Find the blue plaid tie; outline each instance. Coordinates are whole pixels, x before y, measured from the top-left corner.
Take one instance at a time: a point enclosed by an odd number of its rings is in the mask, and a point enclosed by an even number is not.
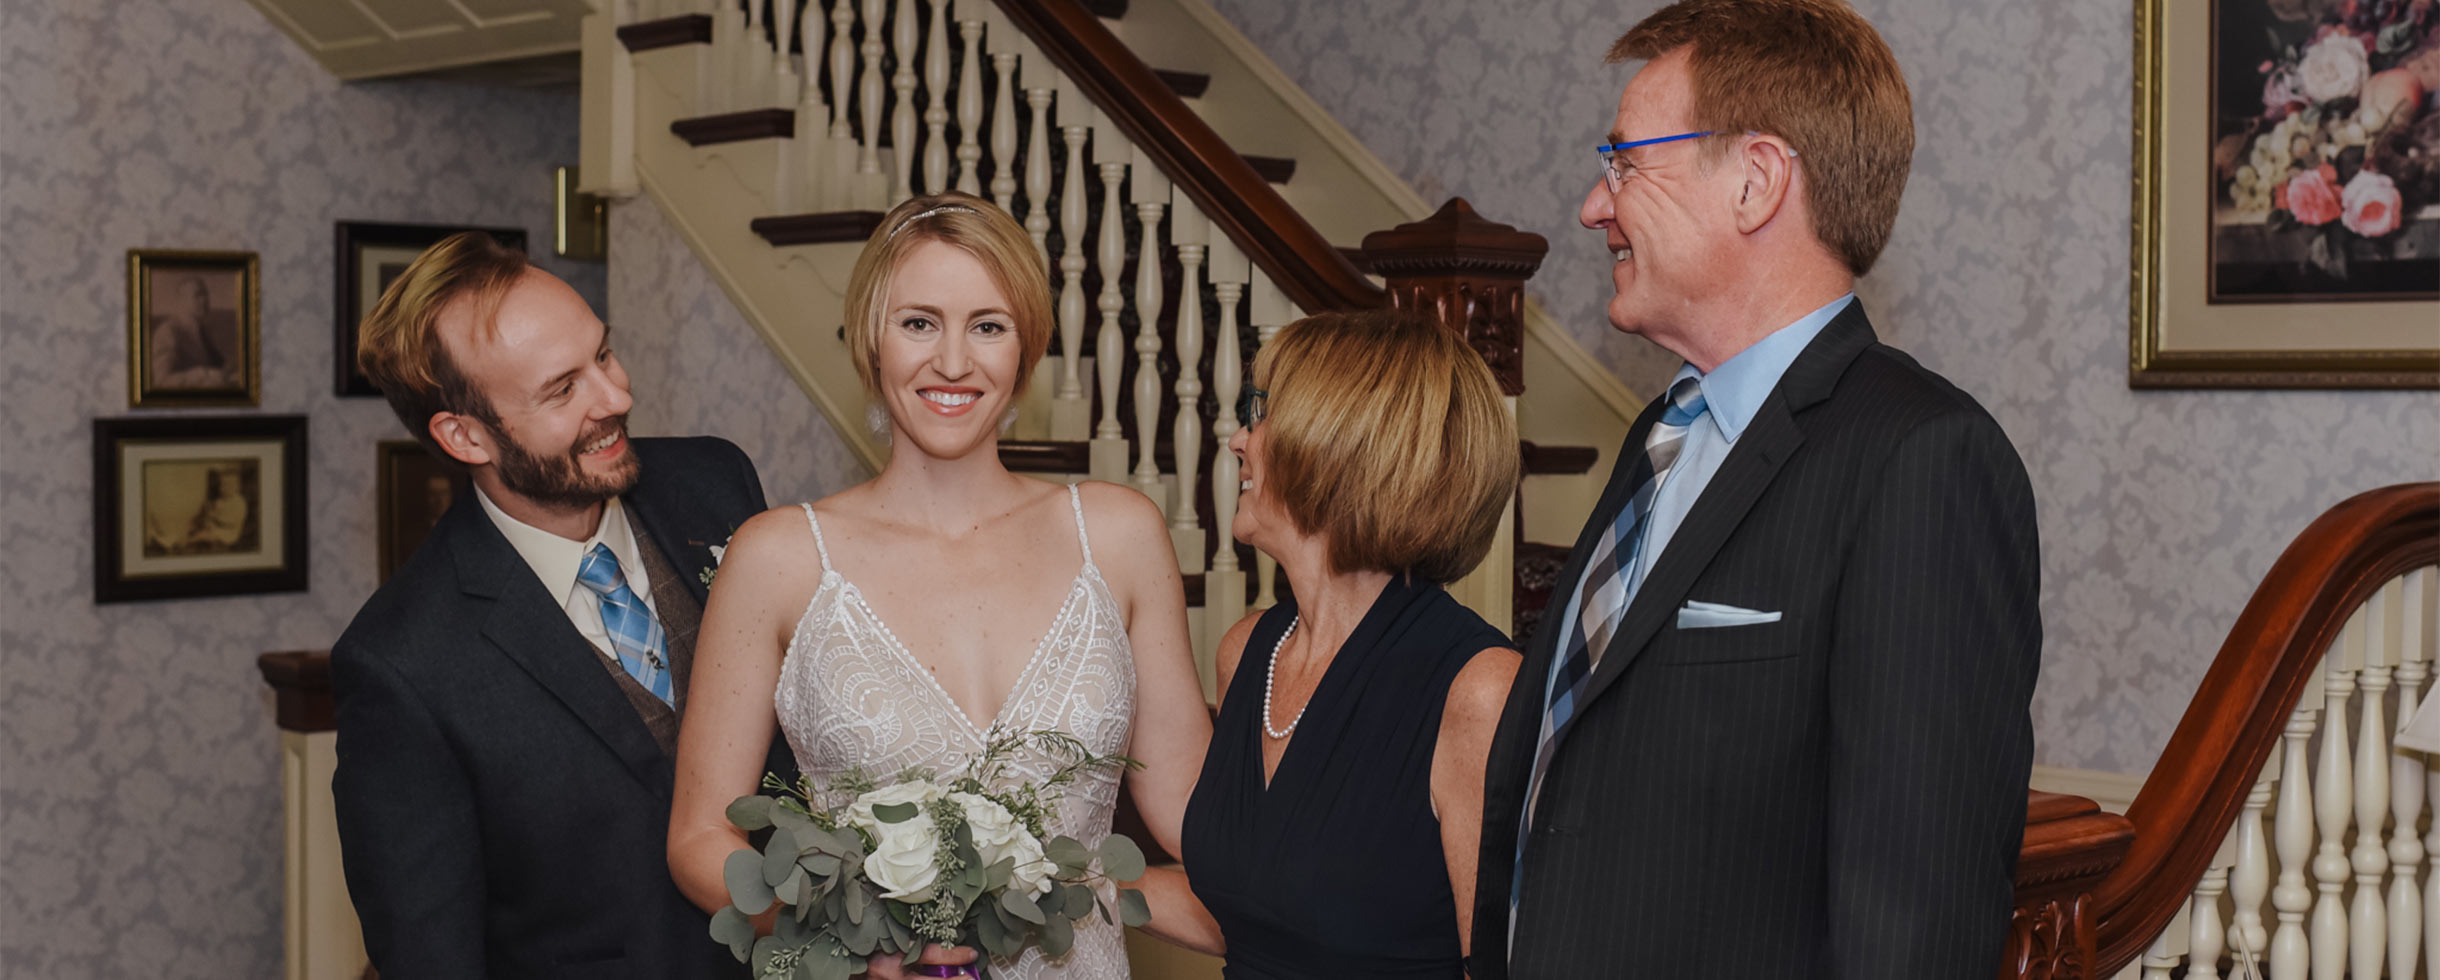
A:
[[[666,642],[662,628],[648,608],[625,581],[616,556],[603,544],[597,543],[585,554],[577,573],[578,581],[601,597],[600,611],[617,659],[632,678],[666,703],[672,700],[672,682],[667,665]]]
[[[1640,550],[1654,498],[1680,452],[1688,427],[1705,413],[1708,407],[1696,378],[1678,380],[1669,391],[1669,405],[1647,436],[1646,451],[1654,474],[1638,488],[1591,554],[1577,603],[1579,613],[1575,629],[1565,635],[1569,643],[1553,679],[1517,840],[1517,858],[1511,897],[1512,909],[1521,883],[1526,832],[1531,828],[1542,782],[1560,740],[1576,716],[1593,673],[1606,651],[1640,582]]]

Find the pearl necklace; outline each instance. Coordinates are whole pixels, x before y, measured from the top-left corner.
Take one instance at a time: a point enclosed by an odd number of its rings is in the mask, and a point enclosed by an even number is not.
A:
[[[1265,734],[1274,739],[1286,739],[1292,734],[1299,723],[1305,709],[1301,708],[1285,729],[1274,730],[1270,725],[1277,664],[1280,652],[1288,638],[1292,636],[1301,619],[1301,615],[1292,618],[1291,622],[1275,644],[1266,674],[1262,723]],[[1310,708],[1310,697],[1306,707]]]

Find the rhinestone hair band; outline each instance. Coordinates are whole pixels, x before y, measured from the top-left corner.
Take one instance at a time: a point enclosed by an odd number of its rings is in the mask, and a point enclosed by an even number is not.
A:
[[[937,206],[911,216],[890,232],[885,241],[891,239],[911,226],[925,219],[945,212],[958,211],[980,214],[975,208],[964,204],[950,203]]]

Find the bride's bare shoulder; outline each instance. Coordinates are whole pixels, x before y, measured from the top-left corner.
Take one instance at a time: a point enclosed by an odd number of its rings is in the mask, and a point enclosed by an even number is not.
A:
[[[1135,488],[1107,482],[1085,481],[1077,484],[1088,533],[1094,542],[1098,559],[1107,541],[1110,549],[1138,550],[1154,539],[1166,545],[1168,540],[1167,523],[1158,506],[1149,498]]]

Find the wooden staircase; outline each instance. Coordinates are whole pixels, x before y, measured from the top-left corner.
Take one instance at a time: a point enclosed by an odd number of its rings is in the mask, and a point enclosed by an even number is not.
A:
[[[1269,333],[1306,312],[1397,306],[1425,311],[1472,341],[1512,396],[1525,396],[1527,311],[1521,288],[1547,247],[1539,237],[1481,219],[1457,199],[1430,216],[1339,244],[1321,234],[1289,198],[1361,197],[1300,184],[1301,158],[1235,150],[1202,116],[1223,96],[1208,65],[1152,68],[1118,37],[1141,15],[1174,29],[1183,0],[701,0],[642,0],[622,23],[587,24],[587,183],[650,190],[811,396],[875,469],[885,450],[863,435],[861,393],[845,364],[837,294],[855,254],[896,199],[949,187],[994,197],[1037,236],[1059,297],[1060,323],[1041,376],[1000,450],[1010,469],[1062,480],[1094,478],[1138,486],[1169,513],[1207,678],[1209,648],[1244,609],[1269,603],[1280,588],[1268,559],[1225,538],[1235,502],[1235,460],[1224,451],[1237,387]],[[1528,445],[1528,486],[1562,480],[1556,499],[1577,517],[1597,492],[1603,448]],[[1452,591],[1497,623],[1518,624],[1513,527],[1484,567]],[[1634,411],[1614,396],[1603,412],[1570,411],[1591,398],[1553,399],[1556,436],[1578,435],[1588,414],[1606,444],[1622,434]],[[1519,402],[1528,436],[1538,415]]]

